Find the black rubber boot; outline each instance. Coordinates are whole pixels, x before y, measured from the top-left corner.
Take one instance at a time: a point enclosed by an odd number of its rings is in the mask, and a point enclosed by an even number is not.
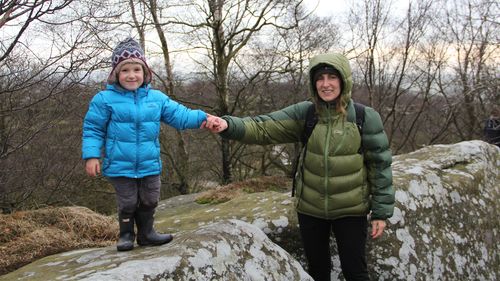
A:
[[[154,210],[149,211],[137,211],[135,217],[138,231],[137,240],[138,245],[143,246],[156,245],[160,245],[168,243],[174,238],[171,234],[160,234],[155,231],[153,227],[154,219]]]
[[[133,249],[134,245],[135,236],[134,229],[134,217],[129,215],[127,216],[120,214],[119,217],[119,222],[120,232],[119,239],[116,246],[118,251],[128,251]]]

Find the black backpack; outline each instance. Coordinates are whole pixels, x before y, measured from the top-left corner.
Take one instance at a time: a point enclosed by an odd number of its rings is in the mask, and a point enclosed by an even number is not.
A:
[[[307,109],[306,116],[303,133],[302,133],[301,137],[302,151],[306,145],[309,138],[318,120],[317,116],[315,113],[316,108],[314,104],[310,104],[312,105]],[[356,124],[358,128],[361,137],[365,118],[365,106],[362,104],[354,102],[355,113],[356,117]],[[292,174],[294,178],[293,177],[292,194],[292,198],[295,194],[295,187],[296,183],[295,180],[298,169],[300,154],[300,152],[296,159],[294,169]],[[358,153],[363,153],[363,144],[361,141],[361,145]]]
[[[484,133],[484,140],[489,143],[495,145],[500,146],[500,120],[496,118],[491,118],[486,121],[485,126],[483,131]]]

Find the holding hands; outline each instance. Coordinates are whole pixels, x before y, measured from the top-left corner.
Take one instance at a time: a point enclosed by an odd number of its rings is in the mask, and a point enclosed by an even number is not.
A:
[[[227,121],[217,116],[213,116],[213,115],[207,113],[207,120],[203,122],[200,128],[204,128],[209,130],[210,132],[215,133],[219,133],[227,129],[228,127]]]

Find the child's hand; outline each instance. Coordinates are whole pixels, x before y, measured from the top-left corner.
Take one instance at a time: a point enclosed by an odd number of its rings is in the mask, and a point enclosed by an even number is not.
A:
[[[227,129],[228,126],[227,121],[219,117],[208,114],[207,115],[207,121],[203,122],[202,127],[200,128],[205,128],[212,132],[213,133],[219,133]]]
[[[89,176],[94,177],[101,173],[100,168],[100,164],[99,159],[93,158],[86,160],[85,165],[86,172]]]

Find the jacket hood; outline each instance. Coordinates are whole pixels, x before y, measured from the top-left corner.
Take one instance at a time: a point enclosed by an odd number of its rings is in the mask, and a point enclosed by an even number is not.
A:
[[[313,57],[309,60],[309,83],[310,93],[317,104],[321,101],[318,95],[313,79],[313,75],[312,70],[317,66],[321,64],[326,64],[330,65],[340,72],[342,83],[342,91],[340,97],[347,105],[351,99],[351,94],[353,83],[352,78],[352,74],[349,62],[345,56],[341,54],[337,53],[326,53],[324,54],[320,54]]]

